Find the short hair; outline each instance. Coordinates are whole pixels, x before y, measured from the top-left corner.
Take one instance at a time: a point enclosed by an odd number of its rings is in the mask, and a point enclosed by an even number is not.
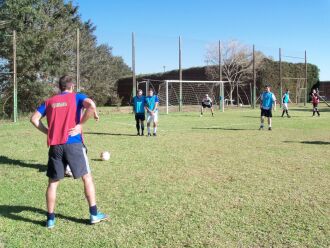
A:
[[[153,88],[150,87],[148,91],[150,91],[154,92]]]
[[[68,89],[72,86],[73,82],[73,81],[72,77],[68,75],[66,75],[62,76],[59,80],[59,87],[61,91],[64,91]]]
[[[137,92],[143,92],[143,90],[142,89],[138,89]]]

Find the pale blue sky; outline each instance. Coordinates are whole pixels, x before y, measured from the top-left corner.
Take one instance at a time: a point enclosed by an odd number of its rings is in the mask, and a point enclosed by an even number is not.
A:
[[[330,58],[330,0],[249,0],[226,1],[216,0],[115,0],[74,0],[73,2],[79,5],[83,20],[91,19],[97,27],[96,34],[99,43],[106,43],[113,47],[113,53],[123,57],[126,63],[131,67],[131,31],[136,33],[136,68],[138,73],[162,72],[164,64],[167,70],[178,68],[177,36],[182,35],[183,67],[187,67],[205,65],[205,55],[208,44],[216,42],[220,39],[224,41],[234,39],[238,40],[248,45],[256,44],[256,48],[278,60],[278,48],[282,47],[284,55],[303,57],[305,48],[307,51],[308,61],[320,67],[320,80],[330,80],[329,62]],[[303,60],[291,60],[293,62],[303,62]]]

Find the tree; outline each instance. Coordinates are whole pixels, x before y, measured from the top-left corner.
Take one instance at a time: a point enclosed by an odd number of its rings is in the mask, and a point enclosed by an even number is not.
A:
[[[233,103],[233,92],[235,88],[242,82],[246,80],[251,79],[253,74],[253,61],[252,48],[239,42],[235,40],[232,40],[222,43],[221,46],[222,66],[223,80],[228,81],[230,87],[229,92],[229,99],[232,105]],[[206,60],[208,65],[206,73],[211,80],[219,80],[219,50],[218,45],[211,45],[208,49],[206,55]],[[265,56],[260,52],[255,52],[255,61],[256,69],[260,66],[262,61]]]

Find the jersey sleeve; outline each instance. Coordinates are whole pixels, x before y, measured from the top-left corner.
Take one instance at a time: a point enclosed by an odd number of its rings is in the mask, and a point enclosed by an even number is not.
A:
[[[157,95],[155,97],[155,103],[160,101],[159,100],[159,99]]]
[[[83,106],[83,102],[87,97],[87,95],[80,93],[78,94],[76,94],[76,100],[77,106],[78,108],[82,108]]]
[[[42,103],[37,109],[38,112],[44,117],[46,114],[46,104],[44,103]]]

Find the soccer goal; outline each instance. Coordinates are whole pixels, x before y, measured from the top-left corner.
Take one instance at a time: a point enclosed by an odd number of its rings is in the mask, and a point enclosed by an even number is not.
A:
[[[225,101],[224,94],[224,84],[228,81],[206,81],[184,80],[166,80],[162,81],[152,80],[147,80],[139,83],[139,87],[145,89],[143,90],[148,91],[149,87],[152,87],[156,93],[158,95],[161,107],[165,107],[166,113],[177,111],[194,111],[199,110],[203,98],[207,93],[213,102],[213,105],[218,107],[222,111],[224,111],[224,105]]]

